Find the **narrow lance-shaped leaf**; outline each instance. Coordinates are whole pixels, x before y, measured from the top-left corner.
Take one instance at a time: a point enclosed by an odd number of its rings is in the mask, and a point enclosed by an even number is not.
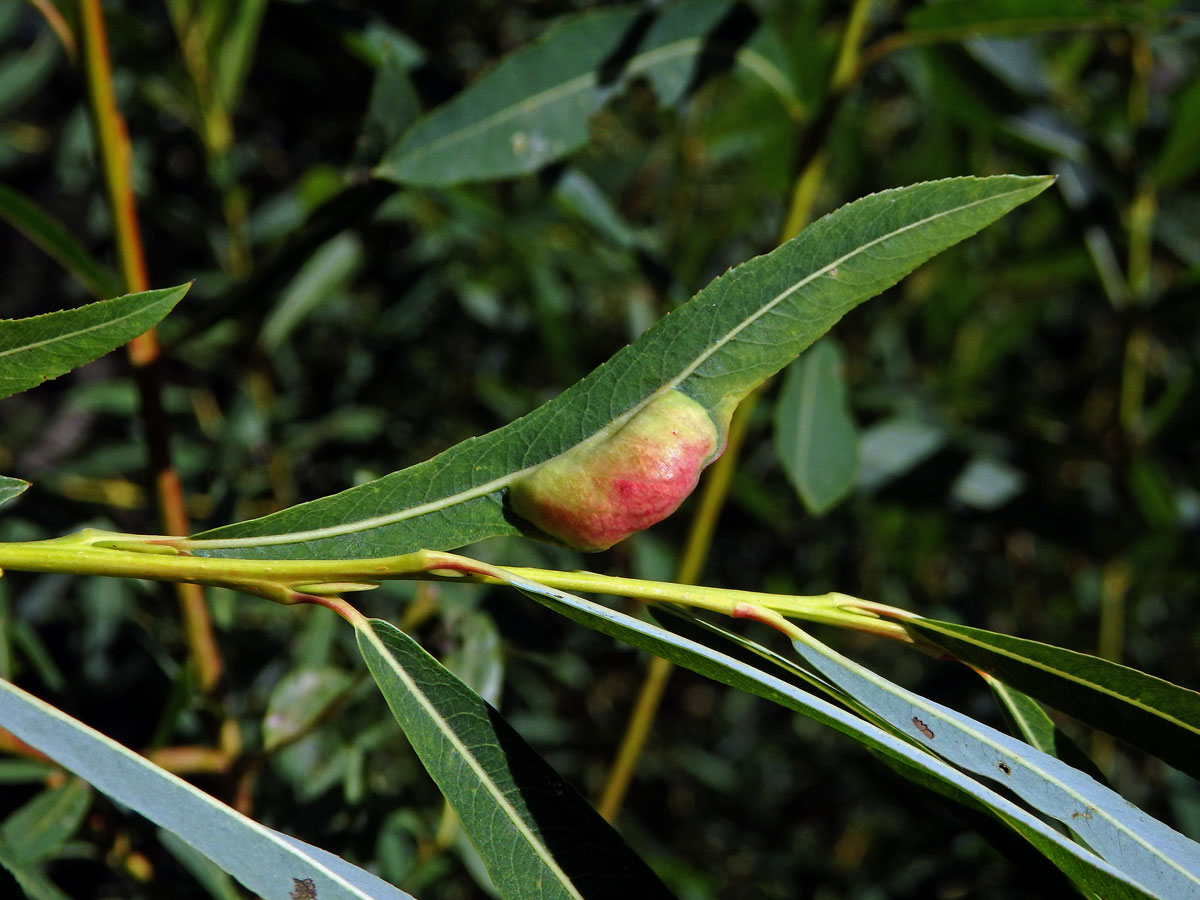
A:
[[[1038,811],[1055,818],[1075,831],[1094,851],[1156,895],[1165,898],[1200,897],[1200,845],[1143,812],[1089,776],[1023,742],[892,683],[813,639],[793,643],[798,654],[819,672],[898,729],[919,739],[926,748],[964,769],[1000,783]]]
[[[1101,658],[1034,641],[951,623],[920,618],[904,619],[906,625],[966,664],[987,672],[1076,719],[1158,757],[1194,777],[1200,777],[1200,693]]]
[[[855,740],[863,746],[899,764],[920,770],[941,781],[951,793],[960,792],[983,806],[1036,847],[1077,884],[1112,900],[1152,897],[1143,885],[1140,873],[1121,872],[1083,846],[1073,842],[1018,805],[921,748],[783,680],[687,638],[574,595],[514,576],[507,579],[516,587],[565,616],[725,684],[799,712]]]
[[[120,283],[113,271],[96,260],[70,233],[66,228],[30,199],[6,186],[0,184],[0,214],[15,228],[59,263],[95,297],[111,297],[120,291]]]
[[[74,308],[18,320],[0,320],[0,398],[28,389],[102,356],[155,326],[183,297],[190,285],[127,295]]]
[[[672,104],[686,89],[706,35],[733,5],[727,0],[688,0],[672,6],[652,17],[633,5],[581,13],[564,20],[531,45],[511,55],[452,100],[420,119],[384,157],[375,174],[397,182],[424,185],[448,185],[466,181],[503,178],[531,172],[582,147],[588,141],[588,117],[633,77],[646,77],[654,86],[662,103]]]
[[[384,556],[421,548],[446,550],[494,535],[521,533],[506,504],[506,489],[516,481],[589,439],[613,433],[654,401],[676,390],[703,406],[721,424],[739,399],[805,349],[854,306],[886,289],[930,257],[974,233],[1048,187],[1052,178],[998,176],[989,178],[955,178],[882,192],[862,199],[829,214],[774,251],[730,270],[579,382],[528,415],[486,435],[463,442],[428,461],[336,495],[204,534],[189,547],[199,554],[276,558],[342,558]]]
[[[458,815],[502,896],[513,900],[666,898],[671,896],[650,869],[632,853],[613,829],[522,740],[492,707],[405,634],[384,621],[372,620],[359,629],[359,646],[369,668],[413,748]]]
[[[297,880],[311,879],[319,900],[413,900],[409,895],[334,855],[266,827],[241,814],[109,738],[6,681],[0,680],[0,726],[92,784],[99,790],[185,840],[264,900],[290,900]]]
[[[30,483],[21,479],[14,478],[6,476],[0,476],[0,506],[11,501],[22,494],[30,487]]]
[[[813,345],[788,369],[775,409],[775,445],[780,463],[808,510],[816,516],[825,513],[853,488],[857,466],[857,432],[850,412],[840,350],[835,342],[827,338]]]

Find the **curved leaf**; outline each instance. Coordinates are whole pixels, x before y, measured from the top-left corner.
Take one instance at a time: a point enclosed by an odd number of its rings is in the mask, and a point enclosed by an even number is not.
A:
[[[959,660],[992,674],[1022,691],[1088,724],[1159,758],[1194,777],[1200,777],[1200,693],[1104,659],[1026,639],[956,624],[920,618],[904,619],[905,624]]]
[[[925,750],[783,680],[687,638],[574,595],[510,575],[509,583],[569,618],[725,684],[799,712],[847,736],[890,761],[930,774],[956,795],[963,794],[973,804],[980,804],[1037,848],[1076,883],[1111,900],[1153,897],[1142,884],[1142,873],[1122,872],[1080,844],[1076,844],[1018,805]]]
[[[18,320],[0,320],[0,398],[28,389],[102,356],[153,327],[179,302],[189,289],[188,285],[127,295],[74,308]]]
[[[6,186],[0,184],[0,214],[15,228],[59,263],[95,297],[111,297],[120,291],[120,282],[112,270],[98,261],[68,232],[66,228],[30,199]]]
[[[726,411],[755,386],[792,360],[854,306],[888,288],[926,259],[977,231],[1048,187],[1052,178],[997,176],[989,178],[957,178],[886,191],[858,200],[825,217],[776,250],[730,270],[583,379],[540,408],[494,432],[464,442],[423,463],[347,491],[259,519],[210,531],[188,546],[200,554],[285,558],[342,558],[384,556],[416,549],[448,549],[495,535],[521,533],[505,512],[505,489],[515,479],[591,437],[617,429],[658,394],[678,388],[712,411]]]
[[[692,0],[671,6],[648,22],[639,7],[628,6],[583,13],[566,19],[528,47],[514,53],[449,102],[421,118],[385,156],[374,174],[397,182],[424,185],[448,185],[466,181],[502,178],[531,172],[580,148],[588,139],[588,117],[633,77],[649,78],[663,103],[673,103],[686,90],[706,35],[733,5],[727,0]]]
[[[997,781],[1031,806],[1070,827],[1101,856],[1156,895],[1165,898],[1200,897],[1200,845],[1148,815],[1089,776],[1023,742],[892,683],[815,640],[810,638],[793,643],[798,654],[822,675],[875,712],[897,730],[917,737],[926,748],[969,772]]]
[[[0,680],[0,725],[93,785],[99,790],[183,839],[265,900],[287,900],[295,888],[294,879],[312,879],[320,900],[413,900],[408,894],[327,852],[272,830],[241,814],[123,746],[6,681]]]
[[[358,631],[359,649],[411,745],[460,818],[503,897],[586,900],[671,897],[652,871],[632,853],[613,829],[528,746],[491,706],[399,629],[382,620],[372,620]]]

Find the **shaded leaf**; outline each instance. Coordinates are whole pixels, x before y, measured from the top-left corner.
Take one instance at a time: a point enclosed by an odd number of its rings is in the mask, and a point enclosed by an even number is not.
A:
[[[918,618],[904,621],[906,625],[963,662],[987,672],[1043,702],[1159,758],[1194,777],[1200,777],[1200,694],[1131,668],[1090,655],[1034,641],[947,622]]]
[[[191,285],[127,295],[74,308],[18,320],[0,320],[0,398],[28,389],[100,357],[153,327],[177,304]]]
[[[820,516],[853,489],[857,460],[857,432],[850,412],[847,388],[843,378],[841,353],[837,343],[827,338],[813,345],[788,368],[775,409],[775,443],[777,455],[785,472],[810,513]]]
[[[1019,34],[1100,24],[1116,24],[1148,21],[1152,16],[1136,4],[1121,2],[1093,2],[1089,0],[947,0],[918,7],[906,16],[905,23],[908,30],[918,32],[944,30],[958,32],[949,39],[959,39],[985,33]]]
[[[360,651],[407,738],[449,802],[487,865],[488,873],[504,898],[611,898],[616,899],[670,897],[665,887],[592,807],[556,774],[487,703],[404,633],[381,620],[372,620],[358,631]]]
[[[12,875],[29,900],[73,900],[55,885],[33,864],[21,858],[10,850],[4,842],[0,839],[0,865]]]
[[[320,900],[404,900],[410,896],[339,858],[255,822],[128,749],[6,681],[0,680],[0,725],[85,780],[104,793],[183,839],[265,900],[289,900],[294,878],[314,880]]]
[[[351,675],[341,670],[329,666],[318,668],[304,668],[293,670],[283,677],[272,691],[263,722],[263,748],[268,752],[306,733],[326,712],[331,704],[341,697],[352,682]]]
[[[112,297],[120,292],[120,281],[112,270],[98,261],[56,220],[30,199],[6,186],[0,184],[0,215],[22,234],[59,263],[92,295],[102,298]]]
[[[665,104],[673,103],[686,89],[705,36],[730,8],[729,0],[691,0],[673,5],[655,16],[642,34],[646,21],[638,7],[628,6],[582,13],[563,20],[531,45],[507,57],[458,96],[419,120],[385,156],[375,174],[404,184],[449,185],[465,181],[502,178],[531,172],[578,149],[588,141],[588,117],[632,78],[647,77]]]
[[[7,818],[0,828],[0,835],[8,851],[25,862],[36,863],[52,857],[81,825],[91,805],[92,793],[86,782],[80,779],[72,779],[61,786],[44,790]]]
[[[873,425],[862,433],[859,448],[858,486],[865,491],[873,491],[905,473],[937,451],[945,443],[946,435],[941,428],[913,418],[897,417]]]
[[[448,549],[494,535],[521,533],[505,507],[506,489],[515,480],[588,439],[614,431],[655,398],[677,388],[721,418],[751,389],[788,363],[854,306],[886,289],[926,259],[975,232],[1048,187],[1052,179],[1000,176],[931,182],[871,195],[828,215],[779,248],[727,272],[578,383],[535,411],[489,434],[463,442],[428,461],[336,495],[200,535],[190,548],[201,554],[290,558],[336,558],[384,556],[421,548]]]

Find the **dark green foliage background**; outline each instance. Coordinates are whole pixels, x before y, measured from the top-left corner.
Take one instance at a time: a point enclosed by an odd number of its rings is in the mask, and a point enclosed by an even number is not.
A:
[[[1125,624],[1116,640],[1127,663],[1183,685],[1198,686],[1200,515],[1197,277],[1200,273],[1200,161],[1180,152],[1200,119],[1194,16],[1128,3],[1144,24],[982,38],[978,24],[949,41],[896,49],[873,62],[841,103],[822,105],[845,19],[841,3],[751,3],[777,34],[806,114],[798,126],[759,79],[719,71],[670,109],[637,83],[593,116],[587,149],[540,174],[489,185],[405,191],[367,178],[380,149],[361,139],[381,29],[401,31],[425,51],[410,76],[424,109],[437,105],[579,3],[409,3],[400,13],[348,0],[269,4],[226,158],[208,158],[190,119],[188,82],[166,12],[153,2],[106,3],[118,91],[133,139],[143,232],[154,286],[197,281],[164,328],[172,441],[198,530],[269,512],[409,465],[526,412],[576,380],[729,266],[775,246],[799,159],[818,146],[828,159],[814,213],[884,188],[957,174],[1060,173],[1060,186],[935,260],[837,326],[856,420],[864,432],[898,417],[936,438],[933,452],[859,490],[823,518],[808,517],[776,458],[770,431],[775,390],[759,405],[703,580],[722,586],[804,593],[834,590],[1093,653],[1103,622]],[[0,579],[0,672],[134,748],[217,744],[222,721],[235,723],[245,747],[232,772],[197,779],[223,800],[247,791],[256,818],[380,871],[417,897],[482,897],[458,848],[435,848],[441,801],[363,675],[351,633],[327,613],[212,592],[226,675],[215,698],[193,690],[172,592],[156,585],[13,575]],[[967,816],[901,780],[864,752],[786,711],[678,671],[620,827],[681,898],[1064,896],[1062,882]],[[399,585],[361,597],[365,611],[412,629],[433,654],[496,679],[501,710],[584,793],[599,793],[645,661],[507,590]],[[132,381],[118,354],[0,404],[0,471],[35,483],[0,519],[2,539],[47,537],[88,525],[157,532]],[[111,236],[88,134],[81,78],[30,5],[0,5],[0,181],[31,196],[109,262]],[[146,826],[101,801],[47,872],[74,897],[206,897]],[[605,554],[586,558],[514,538],[469,549],[486,560],[670,578],[692,508]],[[1195,839],[1200,837],[1200,788],[1160,764],[1073,729],[1119,791]],[[273,687],[305,666],[355,673],[342,705],[296,745],[264,755],[260,728]],[[830,635],[839,645],[915,690],[988,721],[1000,721],[984,688],[967,670],[865,639]],[[35,315],[91,299],[53,263],[8,226],[0,228],[0,316]],[[1146,278],[1122,289],[1100,277],[1097,259],[1128,273],[1133,197],[1154,183],[1158,193]],[[597,185],[627,225],[623,241],[572,210],[563,188],[581,172]],[[245,191],[251,266],[234,274],[223,205]],[[3,757],[0,818],[37,793],[26,762]],[[909,4],[875,3],[866,46],[902,33]],[[139,884],[109,850],[126,839],[153,864],[154,877]],[[965,489],[962,474],[983,460],[984,495]],[[1139,75],[1130,60],[1148,46],[1152,68]],[[312,305],[289,323],[286,312],[307,294]]]

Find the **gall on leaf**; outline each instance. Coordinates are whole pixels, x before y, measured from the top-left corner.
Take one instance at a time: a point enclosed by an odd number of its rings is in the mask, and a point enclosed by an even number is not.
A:
[[[704,406],[676,389],[658,396],[614,432],[599,434],[546,463],[510,485],[508,497],[511,510],[551,539],[578,550],[595,551],[606,549],[631,534],[655,524],[674,512],[697,484],[701,471],[722,452],[725,427],[718,427]]]

